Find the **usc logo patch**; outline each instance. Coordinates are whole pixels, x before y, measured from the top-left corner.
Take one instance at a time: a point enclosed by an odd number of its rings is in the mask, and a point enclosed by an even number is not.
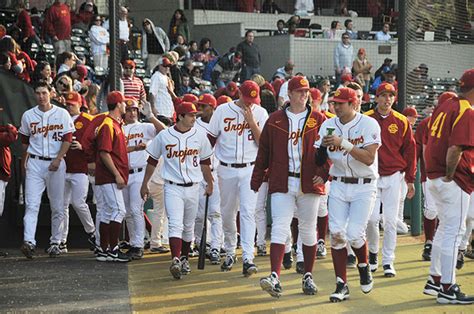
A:
[[[250,96],[254,98],[257,96],[257,92],[258,91],[254,90],[252,92],[251,90]]]
[[[391,124],[390,126],[389,124],[388,131],[392,134],[394,134],[398,132],[398,126],[395,124]]]
[[[77,130],[81,129],[82,127],[83,129],[83,123],[79,121],[74,124],[74,125]]]
[[[307,121],[307,126],[311,128],[314,128],[317,124],[317,123],[316,119],[313,118],[309,118]]]

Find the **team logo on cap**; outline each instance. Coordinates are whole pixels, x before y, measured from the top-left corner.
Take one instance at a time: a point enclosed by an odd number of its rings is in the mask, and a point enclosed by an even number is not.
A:
[[[204,96],[202,94],[199,98],[199,100],[203,100],[204,98]]]
[[[73,99],[74,95],[72,94],[68,94],[67,97],[69,100]]]
[[[308,81],[304,78],[300,80],[300,85],[303,86],[308,86],[309,85]]]
[[[257,91],[256,90],[252,90],[250,93],[250,96],[254,98],[257,96]]]
[[[387,85],[386,83],[385,88],[387,91],[391,91],[392,89],[392,85],[388,84]]]
[[[389,124],[388,131],[392,134],[394,134],[398,132],[398,126],[395,124],[391,124],[390,126]]]
[[[196,111],[197,111],[195,104],[192,104],[192,109]],[[201,95],[201,97],[202,97],[202,96]]]
[[[76,129],[81,129],[83,127],[83,123],[79,121],[74,124],[74,125]]]
[[[341,92],[340,90],[336,90],[335,94],[333,95],[337,97],[338,96],[342,93]]]
[[[131,100],[127,100],[126,103],[127,106],[132,106],[133,105],[133,101]]]
[[[311,119],[310,117],[307,121],[307,126],[311,128],[314,128],[317,124],[317,123],[316,119],[315,119],[311,117]]]

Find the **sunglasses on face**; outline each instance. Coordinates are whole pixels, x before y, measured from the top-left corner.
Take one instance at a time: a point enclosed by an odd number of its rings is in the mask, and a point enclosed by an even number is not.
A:
[[[69,86],[69,84],[62,81],[57,82],[64,87],[68,88]]]

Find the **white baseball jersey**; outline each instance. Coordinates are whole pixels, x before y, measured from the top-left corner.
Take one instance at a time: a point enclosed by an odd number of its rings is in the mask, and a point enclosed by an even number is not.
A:
[[[215,149],[215,153],[218,160],[229,164],[234,163],[247,163],[254,162],[257,154],[258,146],[253,137],[249,124],[245,121],[242,109],[233,102],[218,106],[213,115],[209,124],[209,133],[213,136],[217,138]],[[254,118],[261,130],[268,118],[268,112],[263,108],[257,105],[252,105],[252,110]]]
[[[202,181],[203,177],[200,166],[200,161],[212,157],[212,148],[206,134],[194,128],[184,133],[179,132],[174,126],[160,132],[153,140],[150,144],[147,150],[151,157],[157,160],[163,155],[162,179],[182,184],[189,183],[197,183]]]
[[[372,144],[376,144],[381,145],[381,132],[380,127],[375,119],[357,113],[355,118],[347,124],[342,124],[337,117],[326,120],[322,125],[319,132],[319,138],[315,143],[315,147],[319,148],[323,138],[327,133],[327,127],[335,128],[333,134],[348,140],[356,147],[362,148]],[[327,148],[328,156],[333,163],[329,172],[330,176],[343,177],[368,178],[374,179],[378,178],[378,159],[377,152],[373,164],[368,166],[355,159],[342,148],[332,146]]]
[[[157,132],[154,125],[150,123],[134,122],[136,123],[124,125],[123,129],[128,143],[128,147],[139,145],[140,143],[144,143],[148,145],[153,139],[156,136]],[[142,168],[146,167],[148,156],[148,154],[145,149],[140,151],[128,152],[129,168],[131,169]]]
[[[197,119],[195,124],[195,128],[206,134],[210,133],[209,132],[209,123],[203,121],[200,116],[200,118]],[[215,155],[214,153],[212,160],[211,158],[211,168],[214,169],[216,168],[219,162],[219,161]]]
[[[51,109],[46,112],[41,111],[38,106],[37,106],[26,111],[23,115],[21,121],[21,126],[19,132],[24,135],[29,137],[29,144],[27,152],[30,154],[47,158],[56,158],[62,144],[62,140],[64,135],[75,131],[73,121],[68,111],[59,107],[53,105]]]
[[[278,96],[283,98],[285,103],[289,101],[288,91],[288,87],[289,81],[286,81],[281,85],[279,94]]]
[[[289,172],[300,173],[302,152],[302,136],[304,125],[308,111],[306,109],[304,112],[296,114],[291,113],[287,108],[286,113],[288,117],[289,121],[289,132],[288,145],[289,167]]]

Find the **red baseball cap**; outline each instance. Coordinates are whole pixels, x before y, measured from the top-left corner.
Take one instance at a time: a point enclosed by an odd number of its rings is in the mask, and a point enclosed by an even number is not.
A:
[[[222,95],[217,98],[217,106],[218,106],[222,104],[232,102],[232,98],[229,98],[231,97],[224,95]]]
[[[127,59],[129,60],[124,60],[122,64],[124,68],[125,67],[128,67],[135,68],[136,66],[135,62],[133,60]]]
[[[214,108],[216,108],[217,104],[217,101],[213,95],[209,94],[202,94],[201,96],[200,94],[197,104],[205,105],[209,105],[213,107]]]
[[[295,76],[289,81],[288,86],[288,91],[296,91],[303,90],[307,91],[310,89],[308,80],[305,77],[301,76]]]
[[[138,103],[136,99],[131,97],[126,97],[128,98],[125,98],[126,109],[132,108],[139,109]]]
[[[465,71],[460,79],[460,87],[465,88],[470,88],[474,87],[474,68],[466,71]]]
[[[353,81],[352,76],[351,74],[343,74],[341,77],[341,81],[344,82],[350,81],[351,82]]]
[[[319,89],[315,88],[311,88],[309,89],[312,100],[320,100],[322,99],[322,95]]]
[[[107,96],[107,100],[106,98],[107,104],[115,104],[126,101],[125,100],[124,95],[119,91],[111,91]]]
[[[404,109],[402,113],[404,115],[407,117],[413,117],[417,118],[419,116],[415,107],[408,107]]]
[[[82,100],[80,94],[76,92],[69,92],[65,95],[66,103],[67,104],[79,106],[82,106]]]
[[[330,100],[333,102],[341,103],[350,102],[354,102],[357,100],[357,96],[356,91],[350,88],[343,87],[338,89],[337,89],[332,99]]]
[[[196,107],[194,103],[184,101],[179,105],[177,106],[176,110],[176,114],[181,114],[196,113],[198,112]]]
[[[229,95],[229,96],[233,97],[237,92],[238,91],[238,87],[236,83],[232,81],[227,84],[226,89]]]
[[[249,80],[246,81],[241,84],[240,88],[241,96],[245,103],[260,104],[260,88],[259,86],[256,82]]]
[[[184,102],[188,102],[192,103],[197,104],[198,100],[199,100],[197,96],[193,94],[184,94],[182,98],[183,103]]]
[[[76,70],[79,76],[79,80],[81,81],[85,80],[84,79],[87,75],[88,71],[86,67],[87,66],[81,65],[77,65],[76,68]]]
[[[457,96],[454,92],[445,92],[440,95],[439,96],[437,100],[438,100],[438,105],[454,97],[458,97]]]
[[[393,94],[395,97],[397,92],[395,88],[392,84],[385,82],[384,82],[380,84],[376,91],[376,96],[379,96],[387,92]]]

